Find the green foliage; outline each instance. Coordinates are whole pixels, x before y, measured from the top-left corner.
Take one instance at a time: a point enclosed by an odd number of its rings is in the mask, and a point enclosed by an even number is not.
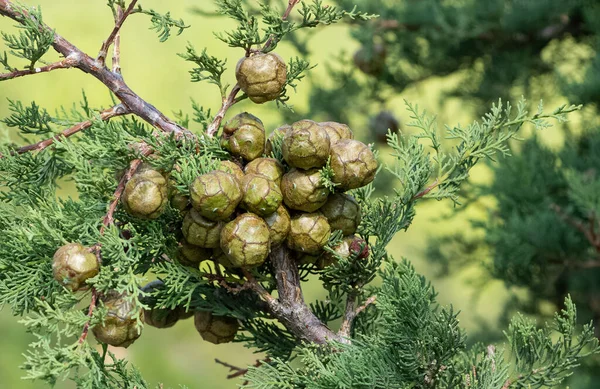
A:
[[[580,109],[582,106],[561,106],[549,114],[544,114],[542,101],[538,106],[537,113],[529,117],[525,101],[521,100],[517,105],[517,111],[513,119],[513,108],[509,103],[503,106],[502,100],[492,107],[492,111],[484,116],[482,123],[476,122],[463,129],[460,125],[452,128],[446,127],[447,139],[459,141],[455,154],[443,153],[435,122],[435,117],[427,117],[425,112],[419,113],[418,108],[407,104],[412,122],[407,123],[407,127],[415,127],[422,131],[404,147],[400,145],[396,134],[390,134],[390,144],[398,160],[402,162],[397,170],[390,170],[403,184],[404,190],[411,190],[419,185],[424,191],[422,197],[440,199],[449,198],[458,203],[457,194],[461,184],[469,177],[469,171],[481,159],[493,160],[496,154],[508,156],[507,142],[515,136],[523,123],[532,123],[537,130],[549,127],[548,118],[564,121],[564,115]],[[417,143],[417,139],[429,139],[435,154],[432,165],[429,161],[429,157],[424,155],[423,146]],[[432,190],[423,187],[429,178],[430,171],[436,171]]]
[[[297,57],[291,59],[287,65],[287,78],[286,83],[283,88],[281,95],[277,101],[285,105],[290,98],[288,95],[288,89],[291,87],[295,92],[298,83],[305,77],[305,73],[314,68],[317,65],[311,66],[307,60]]]
[[[187,61],[195,63],[198,66],[190,71],[192,82],[208,81],[210,83],[218,86],[222,97],[224,98],[226,94],[227,86],[221,83],[221,78],[226,69],[225,66],[227,62],[207,54],[205,48],[199,56],[191,45],[188,45],[186,54],[181,54],[179,55]]]
[[[16,27],[20,30],[18,36],[2,32],[1,34],[6,46],[10,49],[10,53],[16,57],[29,61],[28,69],[33,70],[35,65],[50,48],[54,40],[54,31],[47,29],[43,26],[42,14],[40,8],[27,9],[20,5],[13,5],[16,11],[20,16],[20,23]],[[1,63],[10,71],[7,59],[5,52]]]
[[[559,384],[567,377],[572,374],[572,368],[579,365],[579,359],[585,357],[598,350],[598,340],[594,335],[592,324],[585,325],[581,333],[576,336],[576,307],[568,296],[565,301],[565,309],[555,315],[553,322],[542,329],[535,329],[535,323],[519,315],[514,319],[508,329],[507,338],[510,343],[516,363],[515,370],[520,372],[514,383],[517,388],[536,388],[551,387]],[[554,341],[552,337],[555,332],[559,337]]]
[[[139,13],[147,15],[151,17],[151,25],[150,29],[154,30],[158,35],[160,42],[166,42],[171,37],[173,29],[177,29],[176,34],[181,35],[185,29],[189,28],[190,26],[185,24],[185,22],[181,19],[178,20],[171,17],[170,12],[162,14],[152,9],[141,8],[143,7],[139,5],[134,9],[133,13]]]
[[[400,263],[389,261],[388,266],[381,274],[382,284],[377,290],[378,299],[375,308],[379,314],[375,329],[358,336],[351,345],[333,344],[334,352],[313,346],[305,346],[299,352],[300,366],[277,359],[260,367],[251,367],[247,376],[250,382],[245,388],[396,388],[408,388],[419,387],[497,389],[507,384],[520,388],[536,388],[553,387],[561,383],[568,374],[563,374],[579,364],[581,359],[598,350],[598,342],[588,325],[579,336],[575,327],[576,310],[570,299],[565,300],[566,308],[542,329],[537,329],[533,323],[520,317],[514,319],[507,334],[508,349],[496,350],[495,346],[465,348],[465,335],[459,328],[455,312],[436,305],[434,289],[405,261]],[[511,369],[510,359],[503,358],[507,351],[515,354],[516,365]]]
[[[15,127],[19,129],[22,134],[42,135],[52,132],[52,128],[50,126],[53,120],[45,109],[41,109],[35,102],[32,102],[30,107],[24,107],[20,101],[15,101],[8,99],[9,108],[13,113],[11,116],[0,121],[10,127]]]
[[[260,9],[260,13],[264,27],[260,28],[257,17],[249,13],[244,6],[244,0],[217,0],[218,10],[220,14],[229,16],[239,24],[234,31],[215,34],[218,38],[232,47],[244,48],[249,54],[253,46],[264,44],[268,42],[263,49],[264,53],[274,50],[279,42],[287,35],[300,29],[309,28],[336,23],[345,18],[353,20],[369,20],[376,16],[357,11],[355,6],[350,12],[324,4],[322,0],[313,0],[311,4],[300,2],[299,12],[303,19],[299,24],[281,17],[282,11],[271,6],[270,2],[263,2]]]
[[[335,193],[335,187],[340,185],[333,182],[334,177],[334,173],[331,167],[331,158],[329,157],[326,164],[320,171],[320,181],[323,186],[328,189],[331,193]]]

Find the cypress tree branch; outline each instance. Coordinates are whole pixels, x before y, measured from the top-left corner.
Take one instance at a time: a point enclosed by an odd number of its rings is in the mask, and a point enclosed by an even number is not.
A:
[[[179,138],[184,136],[193,138],[194,136],[190,131],[177,124],[166,116],[156,108],[143,99],[127,86],[121,75],[113,72],[106,68],[105,63],[100,63],[83,52],[60,35],[55,33],[53,47],[60,54],[74,62],[73,66],[93,76],[103,83],[129,110],[153,126],[167,133],[173,133]],[[23,24],[22,17],[31,17],[26,11],[22,14],[14,7],[12,2],[8,0],[0,0],[0,15],[6,16],[22,24]],[[42,28],[52,31],[50,27],[45,24],[41,24]]]
[[[357,316],[363,311],[370,305],[376,301],[376,296],[372,296],[367,299],[364,304],[356,308],[356,298],[358,297],[356,292],[348,293],[346,308],[343,322],[342,323],[338,332],[338,335],[342,336],[345,338],[350,338],[353,323]]]
[[[121,74],[120,57],[121,30],[119,30],[115,37],[114,42],[113,48],[112,67],[112,71],[115,73]],[[123,11],[122,7],[118,6],[117,5],[115,17],[115,22],[123,16]]]
[[[97,61],[104,67],[106,57],[108,50],[115,40],[128,16],[131,14],[138,0],[132,0],[126,11],[119,16],[121,17],[117,17],[117,20],[113,29],[107,40],[104,41],[97,57]],[[121,11],[121,6],[117,8]],[[117,12],[117,16],[120,12]]]
[[[72,58],[68,57],[62,60],[45,66],[32,69],[17,70],[13,72],[8,73],[0,74],[0,81],[4,81],[12,79],[29,75],[38,74],[48,72],[59,69],[67,69],[72,67],[76,65],[76,61]]]
[[[92,295],[90,303],[88,310],[88,321],[84,325],[81,336],[78,341],[79,344],[83,344],[85,341],[89,332],[90,321],[93,315],[97,302],[98,294],[95,288],[92,288]],[[101,263],[99,249],[95,251],[99,263]]]
[[[285,325],[288,330],[302,340],[312,342],[318,344],[324,344],[330,341],[336,341],[342,343],[349,343],[349,340],[333,332],[323,323],[317,318],[304,301],[301,286],[298,270],[298,266],[287,248],[281,246],[272,249],[270,256],[271,263],[273,264],[279,297],[276,304],[268,301],[271,312],[277,319]]]
[[[24,146],[18,149],[16,153],[21,154],[32,151],[40,151],[51,145],[56,141],[61,139],[63,137],[69,137],[92,126],[94,122],[93,120],[86,120],[88,121],[81,122],[48,139],[43,140],[34,144]],[[132,113],[123,104],[119,104],[111,108],[103,111],[99,113],[99,119],[103,121],[107,121],[115,117],[126,115]]]
[[[100,234],[104,234],[106,228],[114,223],[114,213],[116,209],[126,185],[138,168],[142,162],[139,158],[131,162],[129,169],[125,173],[121,179],[116,189],[112,200],[109,206],[108,211],[106,215],[103,220],[103,224],[100,230]],[[147,154],[151,153],[148,150]]]
[[[301,0],[288,0],[288,5],[282,17],[283,21],[287,20],[293,9],[300,1]],[[271,45],[275,37],[272,33],[269,38],[265,43],[262,50],[263,51],[267,50]]]
[[[228,109],[236,103],[236,97],[241,89],[237,83],[233,88],[228,96],[224,101],[219,111],[210,125],[207,130],[207,134],[212,137],[216,134],[219,129],[223,119]]]
[[[248,368],[241,368],[237,366],[228,363],[215,358],[216,363],[228,368],[231,373],[226,377],[229,379],[233,379],[238,377],[243,376],[248,372]],[[266,363],[270,362],[270,358],[266,358],[265,360],[257,360],[253,366],[255,367],[259,367]],[[247,385],[247,382],[242,385]]]
[[[562,210],[562,208],[556,204],[552,204],[550,207],[559,215],[559,217],[572,226],[577,230],[582,233],[597,252],[600,252],[600,236],[596,233],[595,228],[595,218],[591,217],[590,220],[589,225],[586,225],[582,222],[573,218]]]

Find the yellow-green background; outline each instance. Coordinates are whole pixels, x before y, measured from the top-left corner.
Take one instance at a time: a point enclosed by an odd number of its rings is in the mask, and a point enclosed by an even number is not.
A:
[[[199,50],[206,46],[212,55],[228,58],[231,68],[243,54],[238,50],[229,48],[214,37],[212,32],[224,30],[227,24],[224,18],[204,18],[189,12],[194,5],[210,9],[213,2],[185,0],[166,2],[155,0],[144,0],[142,5],[162,11],[171,11],[174,16],[183,18],[192,27],[179,36],[160,44],[154,32],[149,30],[149,20],[146,16],[133,15],[122,30],[122,67],[125,80],[134,91],[169,116],[181,109],[190,113],[190,96],[206,107],[217,109],[220,103],[216,88],[211,84],[190,84],[188,72],[190,65],[177,56],[189,41]],[[214,363],[214,357],[241,366],[253,363],[256,358],[251,351],[238,344],[213,345],[202,340],[195,331],[189,319],[168,330],[145,328],[142,338],[127,350],[114,350],[120,355],[125,355],[138,366],[150,384],[164,383],[166,388],[184,384],[191,388],[234,388],[236,382],[226,380],[227,369]],[[108,90],[94,78],[77,70],[60,70],[0,83],[0,117],[8,114],[7,98],[22,100],[27,103],[33,100],[50,111],[62,105],[69,106],[80,99],[81,91],[85,90],[92,106],[109,106]],[[29,5],[40,4],[43,10],[44,21],[85,52],[94,56],[113,26],[110,11],[103,0],[24,0]],[[474,289],[466,284],[466,278],[477,277],[479,269],[471,268],[452,278],[433,280],[442,304],[452,303],[461,313],[461,323],[469,330],[497,331],[496,322],[507,292],[500,281],[490,282],[478,301],[472,300]],[[427,240],[434,229],[436,234],[467,227],[467,221],[438,222],[439,214],[451,211],[451,203],[423,202],[419,206],[416,220],[407,233],[400,233],[390,248],[395,257],[405,256],[412,260],[418,270],[425,275],[432,275],[432,270],[423,258]],[[19,368],[30,337],[11,315],[8,308],[0,313],[0,388],[43,388],[43,383],[18,380],[24,374]],[[405,98],[439,114],[440,123],[467,123],[473,119],[471,109],[457,101],[447,101],[440,107],[437,102],[439,94],[456,81],[449,79],[434,79],[413,88],[388,103],[401,119],[407,118],[401,101]],[[336,52],[343,49],[351,53],[357,48],[345,27],[334,26],[321,29],[311,42],[312,63],[323,63]],[[233,108],[229,116],[247,109],[260,117],[270,130],[281,124],[275,103],[258,106],[246,102]],[[304,82],[292,96],[290,103],[300,108],[306,105],[309,85]],[[11,20],[0,18],[0,31],[14,31]],[[284,44],[277,51],[287,59],[295,53],[291,47]],[[560,133],[550,130],[546,137],[555,145],[560,144]],[[310,300],[320,295],[320,290],[313,284],[306,292]],[[484,180],[490,177],[481,169],[476,172],[474,179]],[[326,67],[320,66],[312,72],[322,80]],[[229,82],[234,83],[233,71],[225,73]],[[71,387],[70,384],[60,382],[57,387]],[[47,58],[51,60],[59,58],[52,52]],[[0,42],[0,52],[6,49]],[[366,129],[354,129],[359,134]]]

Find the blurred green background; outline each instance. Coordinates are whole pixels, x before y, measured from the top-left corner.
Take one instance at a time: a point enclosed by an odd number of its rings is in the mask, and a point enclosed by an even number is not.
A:
[[[146,16],[133,15],[122,30],[122,65],[124,78],[132,89],[168,116],[179,110],[191,112],[190,96],[203,106],[217,110],[220,102],[217,89],[209,84],[190,84],[188,72],[190,66],[176,55],[184,51],[188,41],[199,50],[206,46],[210,54],[227,58],[232,69],[243,52],[227,47],[213,36],[213,32],[226,30],[227,22],[224,18],[206,18],[190,12],[194,6],[209,10],[213,2],[184,0],[168,3],[156,0],[144,0],[143,5],[163,12],[171,11],[174,16],[183,18],[191,27],[182,35],[160,44]],[[128,359],[139,367],[144,377],[152,384],[164,383],[164,387],[177,387],[180,383],[189,387],[232,388],[238,383],[226,379],[227,369],[215,363],[215,358],[240,366],[251,364],[259,357],[238,344],[213,345],[202,340],[195,331],[192,321],[179,322],[173,329],[163,330],[147,327],[141,339],[128,349],[112,350],[120,356],[127,355]],[[440,294],[440,304],[452,304],[461,312],[461,322],[468,332],[496,332],[501,330],[495,325],[508,295],[519,290],[506,290],[501,281],[490,281],[482,293],[467,282],[478,277],[479,268],[468,268],[449,279],[433,279],[434,270],[423,258],[429,236],[468,227],[468,213],[449,222],[440,222],[440,216],[451,212],[452,203],[423,202],[418,209],[418,215],[408,232],[399,234],[389,249],[396,258],[405,257],[411,260],[419,272],[429,277]],[[77,70],[61,70],[0,83],[0,117],[8,115],[7,98],[29,102],[34,101],[51,112],[62,105],[67,107],[80,100],[82,89],[86,92],[92,106],[109,106],[110,98],[107,89],[92,77]],[[113,28],[112,15],[102,0],[28,0],[28,5],[41,4],[45,21],[59,33],[90,55],[95,56],[102,42]],[[466,123],[474,119],[474,109],[456,99],[439,104],[439,96],[457,80],[450,78],[431,78],[386,103],[401,119],[405,119],[402,100],[406,99],[438,114],[439,123]],[[41,383],[21,381],[19,366],[23,361],[21,356],[32,339],[11,315],[10,310],[0,311],[0,332],[2,339],[0,357],[0,388],[45,388]],[[339,51],[354,52],[358,46],[350,39],[346,26],[332,26],[320,30],[310,42],[311,62],[321,64],[311,72],[321,80],[327,75],[325,64]],[[269,131],[282,124],[281,114],[274,102],[259,106],[244,102],[230,110],[228,118],[246,109],[260,117]],[[291,94],[291,104],[301,108],[307,105],[310,82],[300,83],[296,94]],[[549,145],[557,147],[563,142],[559,129],[549,129],[544,136]],[[295,54],[293,47],[282,43],[277,52],[287,59]],[[309,301],[322,293],[316,283],[305,290]],[[480,167],[473,176],[473,180],[489,180],[489,171]],[[0,31],[14,31],[12,20],[1,18]],[[232,85],[236,81],[230,68],[226,77]],[[359,137],[366,135],[366,129],[354,128]],[[59,58],[51,52],[46,59],[53,60]],[[58,383],[59,388],[72,387],[67,383]],[[548,106],[564,102],[545,102]],[[0,53],[6,49],[0,42]]]

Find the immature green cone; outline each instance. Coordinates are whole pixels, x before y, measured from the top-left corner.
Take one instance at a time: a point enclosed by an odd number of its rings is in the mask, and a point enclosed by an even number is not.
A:
[[[192,267],[197,269],[202,261],[210,259],[211,253],[209,249],[204,248],[190,244],[184,240],[182,241],[180,246],[177,258],[180,263],[185,266]]]
[[[227,220],[231,216],[242,199],[243,195],[239,180],[232,174],[217,170],[206,174],[201,175],[194,180],[189,187],[192,206],[204,217],[211,220]]]
[[[257,158],[249,163],[245,166],[244,171],[246,175],[251,174],[256,174],[265,177],[274,182],[279,186],[281,184],[281,180],[284,173],[284,168],[282,164],[277,160],[272,158]]]
[[[130,215],[142,219],[155,219],[159,217],[163,211],[168,200],[168,188],[167,181],[161,173],[155,170],[149,169],[144,169],[135,173],[127,183],[121,197],[121,201],[124,208]]]
[[[244,194],[240,205],[245,209],[260,216],[267,216],[275,212],[282,202],[282,194],[278,185],[273,181],[263,176],[255,174],[246,174],[242,183],[242,187]]]
[[[130,301],[126,300],[124,295],[112,291],[101,299],[108,311],[103,324],[99,324],[94,327],[92,331],[98,341],[113,346],[126,348],[141,336],[141,327],[138,327],[134,316],[135,310],[134,304]],[[144,320],[142,311],[139,319]]]
[[[326,203],[330,191],[321,183],[321,177],[319,169],[304,170],[296,169],[292,169],[282,177],[281,188],[284,203],[291,209],[307,212],[313,212],[317,210]]]
[[[182,228],[183,235],[188,243],[205,248],[215,248],[219,246],[219,240],[221,231],[223,227],[224,223],[220,221],[212,221],[204,217],[194,209],[191,209],[184,218]]]
[[[234,339],[239,327],[238,321],[234,318],[230,317],[214,315],[210,312],[205,311],[195,312],[194,319],[195,328],[204,340],[216,344],[226,343],[230,342]]]
[[[330,154],[331,158],[331,167],[334,173],[333,182],[339,184],[342,190],[346,190],[358,188],[366,185],[373,181],[377,170],[378,164],[373,153],[369,147],[360,141],[354,140],[341,140],[332,146]]]
[[[359,203],[352,196],[342,193],[335,193],[329,197],[326,203],[320,208],[320,212],[327,218],[332,230],[341,230],[344,235],[350,235],[355,233],[361,220],[361,215]]]
[[[317,123],[310,120],[302,120],[295,123],[287,130],[282,143],[282,153],[285,160],[290,166],[303,169],[320,168],[325,165],[329,156],[330,148],[330,140],[326,130]]]
[[[363,259],[369,257],[369,247],[365,240],[354,235],[344,237],[342,241],[332,249],[339,256],[343,258],[348,258],[352,255],[356,255],[356,259]],[[337,260],[336,256],[326,251],[318,260],[316,263],[318,268],[323,269],[338,261]]]
[[[331,233],[331,228],[325,217],[319,213],[299,214],[291,219],[290,233],[287,238],[287,244],[290,249],[303,253],[314,255],[318,255],[327,243]]]
[[[266,142],[265,150],[265,154],[267,157],[271,157],[273,152],[273,147],[276,138],[280,138],[282,140],[285,135],[286,131],[292,126],[285,124],[278,128],[273,131],[269,136]]]
[[[242,58],[238,63],[236,69],[236,79],[242,91],[247,94],[251,101],[255,103],[260,104],[277,99],[280,95],[287,80],[287,71],[286,64],[280,56],[274,53],[258,53],[248,57]]]
[[[244,173],[241,167],[234,162],[230,161],[220,161],[219,168],[218,166],[217,170],[232,174],[234,176],[241,182],[242,179],[244,175]]]
[[[263,155],[265,144],[265,133],[264,126],[261,120],[250,114],[245,112],[237,115],[228,121],[224,127],[221,141],[221,145],[234,156],[242,158],[246,161],[251,161]]]
[[[59,248],[55,253],[53,257],[52,267],[54,278],[62,285],[73,292],[87,288],[86,280],[96,276],[99,271],[99,265],[96,256],[85,247],[78,243],[70,243]]]
[[[334,122],[322,122],[318,124],[323,128],[324,128],[328,135],[330,139],[330,144],[333,145],[338,141],[342,139],[353,139],[354,137],[353,133],[349,126],[345,124]]]
[[[220,246],[234,267],[251,267],[261,265],[266,259],[270,250],[270,233],[267,224],[263,219],[252,213],[246,213],[239,216],[234,220],[226,224],[221,233]]]
[[[287,237],[289,233],[291,221],[290,216],[285,206],[281,205],[274,213],[264,218],[265,222],[266,222],[270,232],[270,240],[271,246],[275,246],[280,244],[284,242]]]
[[[156,306],[150,309],[144,309],[144,322],[153,327],[161,329],[165,328],[169,328],[176,324],[180,317],[180,309],[169,309],[157,307]],[[163,282],[159,280],[155,280],[150,282],[141,288],[144,293],[149,294],[157,290],[164,288],[165,286]],[[147,305],[152,305],[151,301],[153,297],[149,296],[146,296],[141,299]]]
[[[170,203],[172,207],[180,211],[181,212],[185,212],[187,211],[189,206],[190,206],[190,198],[187,196],[183,195],[179,193],[174,193],[171,197]]]

